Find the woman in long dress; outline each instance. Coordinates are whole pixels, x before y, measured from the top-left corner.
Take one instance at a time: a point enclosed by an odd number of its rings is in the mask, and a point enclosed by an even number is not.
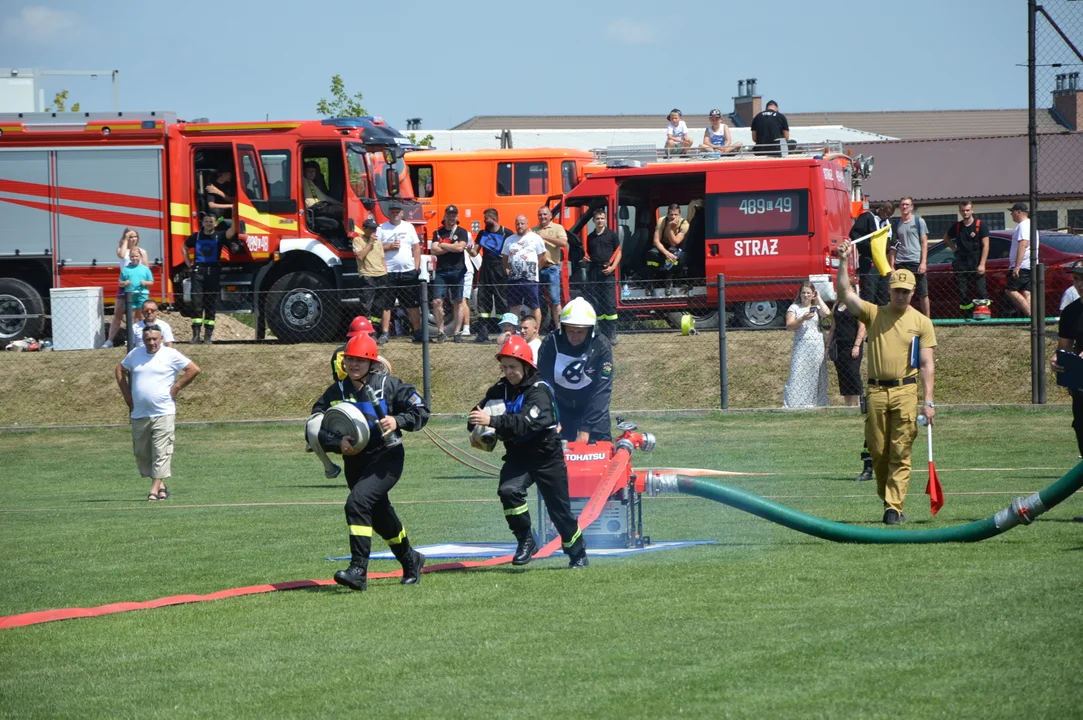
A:
[[[828,385],[824,338],[820,328],[820,318],[830,316],[830,312],[811,283],[806,282],[801,285],[797,299],[786,311],[786,329],[795,334],[791,359],[789,377],[784,390],[783,406],[787,408],[827,406],[828,402]]]

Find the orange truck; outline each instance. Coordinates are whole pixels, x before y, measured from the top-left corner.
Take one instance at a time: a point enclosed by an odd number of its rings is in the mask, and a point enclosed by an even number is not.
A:
[[[670,156],[653,148],[613,148],[596,154],[596,161],[583,170],[588,176],[554,205],[554,217],[579,217],[574,223],[564,223],[567,230],[585,242],[594,208],[605,208],[622,244],[622,259],[617,272],[617,308],[622,318],[661,318],[678,328],[685,313],[694,315],[700,328],[717,328],[722,320],[717,311],[717,289],[707,285],[721,273],[727,278],[726,309],[740,326],[758,328],[783,326],[786,309],[796,296],[799,278],[833,273],[838,266],[837,245],[851,231],[853,211],[861,205],[861,180],[871,172],[871,159],[852,158],[839,143],[791,146],[787,156],[694,154]],[[669,290],[650,280],[646,260],[657,224],[671,203],[679,204],[690,227],[683,244],[690,269],[686,281]]]
[[[514,217],[525,213],[532,225],[537,223],[537,210],[554,197],[568,193],[583,180],[585,166],[595,159],[591,152],[578,150],[541,148],[468,151],[420,151],[407,153],[405,160],[418,201],[423,207],[426,234],[429,238],[441,226],[444,208],[448,205],[458,206],[460,224],[474,235],[482,229],[484,210],[491,207],[498,210],[501,224],[514,229]]]
[[[231,172],[236,190],[231,213],[246,251],[224,258],[219,311],[254,313],[259,338],[268,326],[277,337],[291,341],[322,341],[341,338],[358,297],[356,265],[349,236],[370,215],[383,222],[392,200],[404,205],[406,221],[423,224],[425,208],[416,201],[404,158],[414,144],[377,116],[309,121],[187,123],[166,112],[92,114],[77,113],[0,114],[0,343],[26,336],[40,336],[47,323],[49,289],[101,285],[108,303],[115,295],[119,271],[118,242],[124,227],[136,228],[150,259],[154,281],[151,296],[183,306],[184,240],[197,229],[200,212],[206,208],[205,188],[222,169]],[[315,161],[324,193],[342,204],[318,217],[306,204],[302,166]]]

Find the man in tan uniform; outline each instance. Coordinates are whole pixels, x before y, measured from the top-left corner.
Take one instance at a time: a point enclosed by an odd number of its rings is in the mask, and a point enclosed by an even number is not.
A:
[[[857,317],[867,328],[868,356],[868,388],[865,433],[876,477],[878,493],[884,504],[883,523],[893,525],[904,522],[903,506],[910,481],[912,444],[917,434],[917,415],[924,415],[931,425],[935,414],[933,399],[935,333],[930,319],[910,306],[916,283],[913,273],[907,269],[896,270],[889,278],[890,296],[889,305],[878,306],[860,299],[849,278],[847,268],[851,247],[849,239],[839,243],[840,264],[837,275],[838,296],[850,308],[858,308]],[[924,399],[918,410],[918,381],[919,369]]]

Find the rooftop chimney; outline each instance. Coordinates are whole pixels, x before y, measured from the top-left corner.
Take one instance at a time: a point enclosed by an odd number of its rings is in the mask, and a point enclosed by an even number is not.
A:
[[[734,97],[734,114],[742,126],[746,127],[751,125],[752,120],[762,109],[762,97],[755,94],[757,79],[752,77],[747,79],[738,81],[738,95]]]
[[[1056,88],[1053,93],[1053,108],[1062,123],[1069,129],[1073,131],[1080,131],[1083,120],[1083,88],[1080,87],[1079,72],[1059,74],[1056,77]]]

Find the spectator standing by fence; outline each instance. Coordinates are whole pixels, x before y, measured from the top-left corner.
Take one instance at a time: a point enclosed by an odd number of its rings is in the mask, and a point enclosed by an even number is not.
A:
[[[964,314],[973,312],[975,299],[983,300],[988,298],[986,285],[985,266],[988,255],[989,245],[988,229],[983,226],[981,220],[974,217],[972,201],[966,200],[959,204],[960,220],[945,233],[944,240],[954,252],[953,266],[959,298],[959,308]]]
[[[454,319],[453,336],[456,342],[462,342],[461,334],[463,319],[461,310],[467,259],[465,252],[470,239],[469,233],[458,225],[458,208],[454,205],[450,205],[445,208],[443,226],[436,231],[430,247],[436,261],[436,269],[433,287],[433,313],[437,328],[436,342],[441,343],[447,339],[444,329],[444,296],[448,297]]]
[[[827,375],[824,338],[820,328],[820,318],[827,316],[831,313],[810,282],[803,282],[800,287],[797,299],[787,310],[785,318],[786,329],[794,334],[789,373],[783,396],[783,406],[788,408],[828,406]]]
[[[1030,229],[1029,208],[1025,203],[1017,202],[1010,209],[1012,220],[1018,224],[1013,232],[1009,255],[1010,267],[1005,286],[1005,294],[1026,318],[1031,316],[1031,278]]]
[[[149,267],[142,263],[142,254],[138,248],[133,248],[130,252],[129,264],[121,270],[119,283],[128,295],[127,301],[133,309],[133,321],[143,319],[141,310],[143,303],[149,299],[149,290],[153,283],[153,276]]]
[[[894,226],[895,243],[892,258],[893,269],[906,269],[913,273],[916,283],[913,294],[917,297],[921,311],[926,317],[930,317],[930,304],[928,296],[928,285],[926,273],[927,266],[928,232],[925,221],[914,213],[914,202],[912,197],[906,196],[901,199],[899,205],[900,217]]]
[[[169,348],[174,347],[175,339],[170,325],[158,316],[158,306],[154,301],[148,299],[142,304],[143,319],[134,324],[134,337],[136,347],[143,345],[143,329],[148,325],[156,325],[161,331],[163,345]]]
[[[851,310],[839,299],[835,304],[832,314],[832,325],[827,342],[829,358],[835,365],[841,395],[848,406],[854,406],[859,404],[862,393],[861,361],[863,356],[863,348],[866,331],[865,327]]]
[[[157,325],[149,325],[143,328],[143,344],[133,349],[115,369],[115,378],[130,413],[134,453],[141,476],[153,479],[147,501],[161,500],[170,497],[164,481],[171,476],[171,460],[174,448],[176,400],[178,393],[200,373],[200,368],[176,350],[162,346],[162,334]]]
[[[936,340],[931,320],[910,307],[916,281],[911,271],[904,268],[893,271],[889,281],[891,299],[887,306],[877,306],[861,300],[852,287],[847,268],[851,247],[849,239],[839,244],[840,263],[836,278],[839,298],[850,308],[860,308],[855,314],[866,326],[869,346],[867,411],[865,425],[865,434],[875,473],[878,493],[884,508],[883,523],[893,525],[904,522],[903,506],[911,478],[912,445],[917,433],[917,418],[920,413],[931,424],[935,416],[934,391],[934,351]],[[920,371],[924,401],[918,411],[918,375]]]
[[[482,263],[478,273],[478,291],[476,308],[478,314],[476,343],[488,343],[490,334],[496,335],[498,331],[496,321],[507,308],[506,289],[508,278],[502,255],[504,243],[513,233],[500,224],[498,211],[492,207],[484,210],[484,228],[478,233],[474,247],[469,252],[474,257],[481,255]]]
[[[389,305],[388,292],[388,275],[385,262],[383,245],[377,233],[378,224],[374,218],[370,217],[362,222],[361,235],[352,239],[352,248],[356,259],[359,278],[359,315],[366,318],[371,322],[379,322],[385,308]],[[386,333],[380,337],[382,343],[387,341]]]
[[[388,273],[389,295],[387,305],[383,308],[381,340],[389,334],[393,300],[397,299],[399,306],[407,311],[415,342],[421,343],[421,325],[419,289],[420,259],[421,252],[419,239],[413,225],[403,221],[403,206],[393,201],[388,210],[388,221],[379,226],[377,233],[383,246],[386,268]]]
[[[538,209],[538,225],[532,230],[543,239],[550,263],[539,271],[541,290],[547,297],[554,330],[559,330],[562,305],[561,288],[561,280],[563,264],[563,254],[569,243],[565,229],[554,221],[550,208],[543,206]]]
[[[125,228],[118,244],[117,255],[120,260],[120,266],[122,270],[129,264],[131,249],[138,248],[142,257],[143,264],[149,266],[149,257],[144,249],[139,246],[139,232],[131,228]],[[102,348],[109,348],[113,347],[120,325],[122,317],[125,315],[127,294],[126,290],[118,284],[113,312],[107,336]]]
[[[887,304],[889,298],[887,281],[876,268],[872,257],[871,242],[866,241],[857,245],[859,281],[859,290],[861,298],[877,305]],[[878,205],[875,212],[870,209],[866,210],[855,220],[850,233],[850,239],[855,240],[873,233],[886,225],[890,226],[889,219],[894,211],[894,203],[885,202]],[[891,242],[890,234],[887,242]]]
[[[518,215],[515,219],[516,234],[506,239],[502,253],[509,280],[507,299],[509,309],[513,309],[520,317],[531,315],[540,323],[541,318],[540,305],[539,269],[548,262],[545,245],[540,236],[530,230],[528,221],[525,215]]]

